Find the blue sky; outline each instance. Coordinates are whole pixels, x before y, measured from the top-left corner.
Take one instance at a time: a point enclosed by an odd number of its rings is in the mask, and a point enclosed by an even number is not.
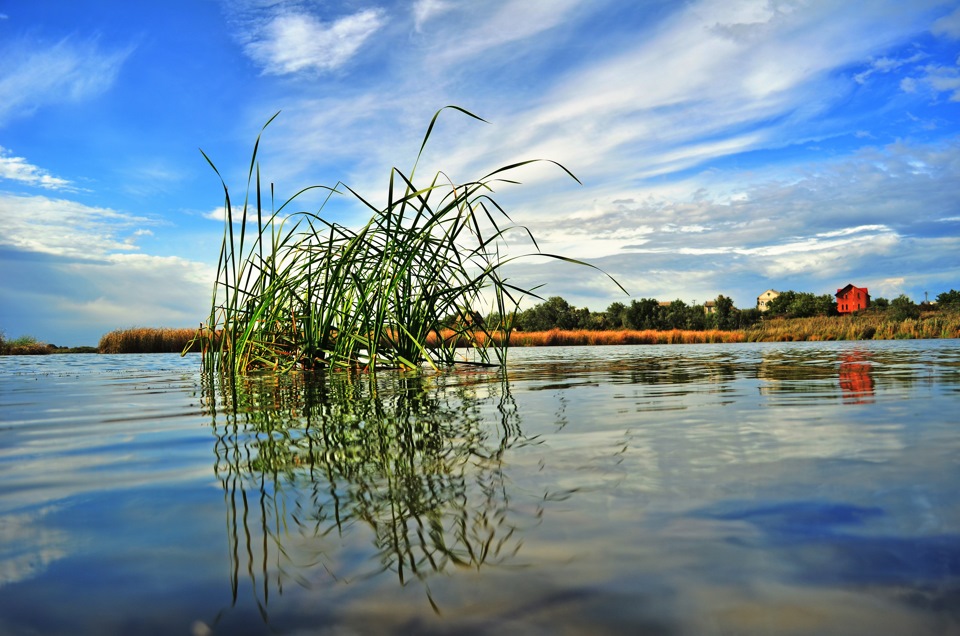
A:
[[[27,334],[61,345],[95,344],[109,330],[138,326],[194,326],[206,316],[222,230],[222,189],[199,149],[215,162],[236,196],[243,191],[253,143],[262,125],[278,111],[261,144],[262,173],[282,199],[307,185],[345,183],[374,198],[385,192],[389,167],[410,168],[432,113],[447,104],[461,105],[491,122],[483,125],[451,112],[441,118],[419,174],[441,169],[462,182],[519,159],[557,160],[580,178],[580,186],[544,163],[514,174],[524,183],[499,189],[497,200],[536,235],[543,250],[589,260],[618,278],[630,297],[591,270],[532,259],[509,272],[517,284],[547,284],[540,292],[600,311],[613,302],[645,297],[701,303],[724,293],[746,308],[767,288],[829,294],[848,283],[869,287],[873,296],[925,298],[960,285],[960,1],[741,0],[486,0],[348,0],[324,2],[173,0],[159,4],[108,0],[29,2],[0,0],[0,327],[9,338]],[[323,211],[335,221],[357,223],[359,210],[344,198]]]

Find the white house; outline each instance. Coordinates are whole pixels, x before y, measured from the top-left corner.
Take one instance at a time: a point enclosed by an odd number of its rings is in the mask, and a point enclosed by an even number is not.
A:
[[[757,299],[757,309],[762,312],[768,310],[770,302],[779,296],[779,292],[773,289],[769,289],[761,294]]]

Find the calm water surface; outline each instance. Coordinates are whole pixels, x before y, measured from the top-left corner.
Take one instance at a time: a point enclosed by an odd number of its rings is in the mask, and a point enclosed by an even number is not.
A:
[[[0,358],[0,634],[355,634],[378,633],[539,634],[950,634],[960,628],[960,340],[520,349],[511,352],[511,371],[464,370],[440,375],[384,373],[378,378],[258,376],[225,388],[200,376],[197,357],[64,355]]]

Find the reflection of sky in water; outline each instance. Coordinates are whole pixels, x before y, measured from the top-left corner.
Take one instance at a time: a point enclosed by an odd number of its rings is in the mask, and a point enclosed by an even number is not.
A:
[[[322,391],[310,401],[302,384],[261,387],[252,402],[273,404],[271,412],[243,406],[240,415],[210,414],[193,358],[86,356],[0,360],[0,632],[99,633],[189,633],[192,624],[209,626],[218,633],[315,632],[318,625],[364,632],[566,633],[946,633],[960,630],[960,518],[955,407],[960,390],[960,347],[956,341],[516,349],[507,390],[492,371],[473,371],[397,385],[385,380],[378,392]]]

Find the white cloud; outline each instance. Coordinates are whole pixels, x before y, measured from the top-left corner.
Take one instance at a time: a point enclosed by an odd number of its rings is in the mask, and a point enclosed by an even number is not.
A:
[[[317,71],[328,71],[336,69],[351,59],[372,34],[379,30],[384,24],[384,11],[377,9],[369,9],[326,23],[309,14],[300,12],[281,12],[269,18],[265,27],[254,32],[245,46],[246,53],[262,67],[265,73],[281,75],[310,70]]]
[[[140,253],[139,240],[153,235],[151,219],[105,208],[92,207],[73,201],[36,196],[18,196],[0,192],[0,211],[6,224],[0,239],[0,258],[5,275],[0,278],[0,293],[9,305],[24,308],[4,317],[4,328],[11,333],[30,333],[57,343],[95,344],[105,331],[133,326],[191,326],[199,323],[209,309],[209,295],[215,272],[211,265],[175,256],[161,256]],[[29,309],[43,307],[42,312]]]
[[[950,14],[939,19],[933,24],[932,31],[935,34],[949,37],[955,39],[960,38],[960,7]]]
[[[10,155],[7,150],[0,146],[0,179],[6,179],[51,190],[73,190],[72,184],[67,180],[53,176],[47,171],[28,163],[25,158]]]
[[[81,41],[68,38],[51,45],[37,46],[34,42],[11,41],[0,47],[0,56],[5,62],[0,68],[0,126],[14,117],[30,113],[42,106],[66,102],[76,102],[96,96],[108,90],[113,84],[122,65],[133,49],[110,52],[102,51],[95,40]]]
[[[900,84],[900,89],[907,93],[914,93],[922,88],[934,96],[938,96],[944,93],[948,94],[950,101],[960,101],[960,68],[937,65],[928,65],[921,69],[921,74],[917,77],[908,77],[903,79]]]
[[[20,249],[62,256],[81,258],[98,258],[116,251],[124,252],[136,249],[136,245],[128,239],[145,225],[152,225],[153,221],[147,218],[104,208],[87,206],[74,201],[38,196],[23,196],[0,192],[0,210],[3,214],[5,230],[0,239],[0,243]]]
[[[486,11],[469,12],[459,4],[431,25],[431,48],[407,50],[406,66],[417,71],[406,74],[387,110],[368,96],[306,100],[285,110],[282,126],[292,132],[282,143],[303,167],[314,157],[342,154],[347,147],[360,162],[355,168],[373,173],[337,175],[355,185],[360,181],[375,183],[397,159],[398,151],[408,156],[429,114],[422,104],[460,103],[494,123],[489,127],[456,121],[457,115],[446,115],[440,125],[467,132],[465,136],[436,132],[421,167],[421,174],[431,174],[440,167],[464,178],[521,158],[539,157],[557,160],[596,188],[598,179],[618,178],[628,181],[675,174],[723,157],[845,135],[863,124],[824,116],[853,89],[846,68],[872,59],[872,72],[889,72],[917,61],[920,54],[898,58],[882,55],[892,42],[922,31],[922,22],[896,2],[880,2],[855,9],[841,3],[791,5],[791,10],[764,2],[742,2],[732,9],[726,1],[691,2],[669,17],[650,18],[625,46],[592,49],[597,53],[569,65],[559,63],[530,99],[492,101],[459,85],[474,59],[493,69],[524,63],[523,53],[535,45],[547,50],[570,46],[562,25],[584,7],[571,1],[547,11],[541,3],[500,3]],[[561,174],[547,166],[525,168],[525,178],[556,180]],[[508,42],[509,59],[489,54]]]

